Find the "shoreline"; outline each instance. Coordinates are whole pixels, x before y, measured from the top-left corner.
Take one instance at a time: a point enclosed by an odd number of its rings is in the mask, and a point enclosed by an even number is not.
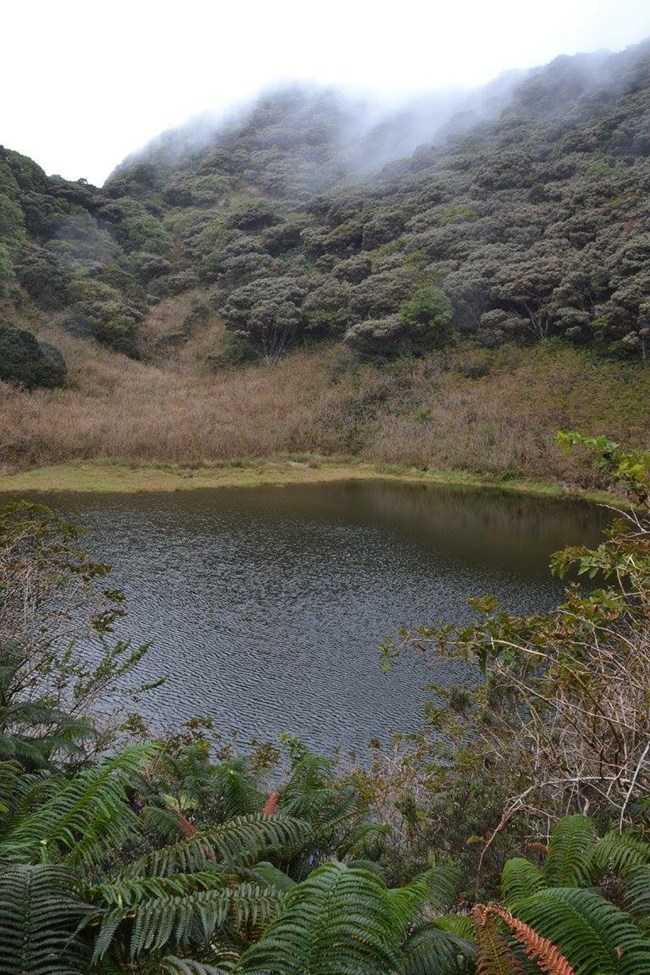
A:
[[[169,492],[232,487],[282,486],[364,480],[381,480],[473,489],[487,489],[507,493],[600,503],[621,503],[620,499],[602,492],[590,492],[557,484],[514,479],[505,480],[497,477],[457,471],[438,471],[371,463],[351,458],[335,459],[304,455],[299,458],[262,459],[185,468],[168,464],[129,464],[106,461],[78,462],[34,468],[12,474],[0,474],[0,494],[41,493],[125,493]]]

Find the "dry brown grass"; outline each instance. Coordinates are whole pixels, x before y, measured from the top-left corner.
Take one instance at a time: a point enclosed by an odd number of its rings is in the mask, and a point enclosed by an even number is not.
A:
[[[163,341],[192,307],[193,294],[156,305],[143,328],[150,361],[138,363],[62,332],[42,334],[61,348],[69,367],[70,381],[67,389],[26,393],[0,383],[0,463],[5,470],[77,460],[106,459],[137,463],[163,462],[189,466],[291,454],[356,455],[384,464],[467,471],[593,486],[576,458],[566,458],[552,445],[555,430],[565,428],[609,435],[631,445],[646,445],[650,421],[650,371],[593,361],[584,351],[550,346],[485,352],[461,349],[381,370],[351,362],[338,347],[295,352],[277,364],[229,368],[213,374],[205,365],[205,356],[219,346],[224,328],[215,316],[205,322],[180,347]]]
[[[583,351],[551,344],[522,349],[509,347],[493,352],[465,349],[419,362],[407,374],[407,395],[391,403],[364,445],[364,455],[377,461],[429,466],[543,480],[557,480],[593,486],[592,467],[575,456],[568,457],[554,445],[554,434],[561,429],[576,429],[587,435],[606,434],[629,445],[648,447],[650,432],[650,370],[611,362],[598,362]],[[477,367],[486,374],[473,379]]]

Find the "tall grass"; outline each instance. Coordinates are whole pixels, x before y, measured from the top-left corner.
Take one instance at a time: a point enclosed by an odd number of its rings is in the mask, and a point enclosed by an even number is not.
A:
[[[60,346],[69,366],[70,384],[62,390],[27,393],[0,383],[0,464],[5,471],[27,466],[90,459],[107,459],[138,463],[167,462],[190,466],[291,453],[355,454],[379,463],[469,471],[593,486],[593,478],[575,457],[567,458],[552,443],[556,429],[574,428],[588,434],[605,433],[630,445],[647,445],[650,422],[650,370],[594,360],[586,351],[551,345],[483,351],[465,347],[381,369],[356,363],[335,347],[293,352],[277,364],[226,368],[214,374],[205,367],[205,354],[219,342],[220,325],[210,321],[178,349],[159,341],[169,327],[169,316],[163,307],[145,331],[153,361],[138,363],[62,332],[43,335]]]

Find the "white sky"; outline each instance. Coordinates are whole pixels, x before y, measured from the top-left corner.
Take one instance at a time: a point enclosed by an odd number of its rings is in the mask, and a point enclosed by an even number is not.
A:
[[[277,80],[306,79],[393,94],[484,83],[505,70],[544,64],[559,54],[608,48],[615,51],[650,35],[650,0],[438,0],[324,0],[184,0],[172,3],[161,0],[10,0],[2,5],[0,143],[31,156],[49,172],[100,184],[119,161],[158,133],[205,110],[225,108]]]

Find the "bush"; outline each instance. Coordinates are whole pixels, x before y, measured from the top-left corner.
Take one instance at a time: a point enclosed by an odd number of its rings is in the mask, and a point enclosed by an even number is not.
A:
[[[0,379],[30,389],[39,387],[50,388],[63,386],[66,376],[66,367],[63,357],[58,349],[48,343],[39,342],[32,333],[14,326],[5,320],[0,320]]]
[[[408,302],[404,304],[400,310],[400,319],[406,330],[409,340],[415,345],[423,347],[441,346],[449,340],[450,336],[449,326],[452,316],[452,307],[448,298],[440,288],[430,285],[426,285],[419,288]]]
[[[15,267],[17,279],[34,301],[42,308],[46,310],[57,310],[62,308],[70,301],[70,293],[71,275],[61,264],[54,255],[41,248],[33,248],[22,253]]]
[[[13,264],[12,263],[7,249],[0,242],[0,295],[2,295],[4,291],[4,287],[8,282],[14,278]]]
[[[137,343],[140,322],[143,316],[140,310],[125,303],[120,292],[109,286],[91,279],[83,279],[74,283],[71,296],[74,303],[61,324],[74,334],[93,338],[112,349],[137,359],[139,355]]]
[[[394,315],[379,319],[371,319],[357,324],[348,329],[344,336],[344,340],[348,346],[365,355],[388,355],[397,351],[400,339],[403,334],[403,328],[399,315]]]

